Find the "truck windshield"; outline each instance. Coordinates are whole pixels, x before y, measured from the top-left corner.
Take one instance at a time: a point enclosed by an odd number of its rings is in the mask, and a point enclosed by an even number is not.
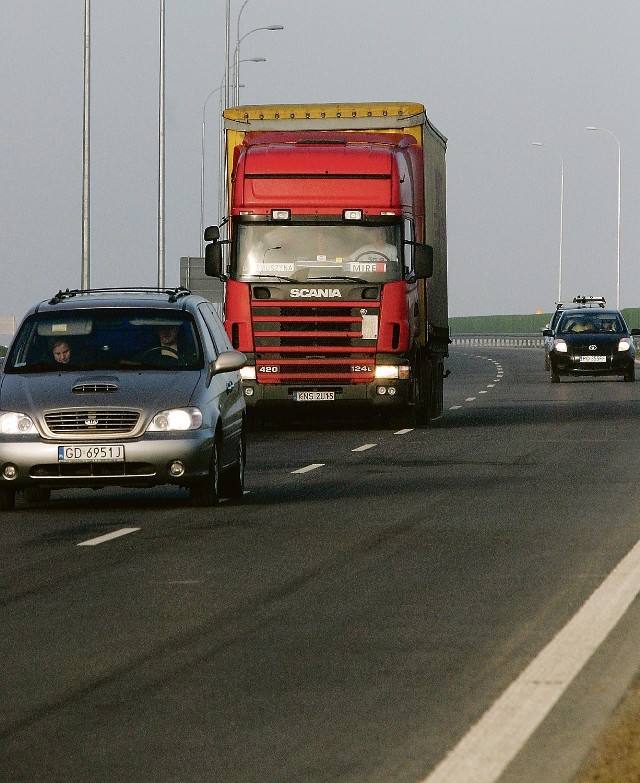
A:
[[[382,282],[402,279],[401,235],[400,226],[327,225],[239,224],[237,228],[237,241],[232,276],[240,280],[288,279],[297,282],[302,281],[355,278],[371,282]]]

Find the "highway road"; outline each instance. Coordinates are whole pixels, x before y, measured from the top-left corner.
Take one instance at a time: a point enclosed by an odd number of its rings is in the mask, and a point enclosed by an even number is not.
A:
[[[640,568],[635,568],[640,528],[640,384],[611,379],[549,381],[540,349],[454,349],[448,365],[453,375],[445,382],[445,415],[430,427],[394,432],[367,421],[301,419],[250,434],[246,498],[208,510],[190,509],[186,494],[174,489],[55,493],[50,504],[30,507],[19,501],[15,512],[2,514],[0,544],[0,780],[15,783],[387,783],[567,783],[640,666]]]

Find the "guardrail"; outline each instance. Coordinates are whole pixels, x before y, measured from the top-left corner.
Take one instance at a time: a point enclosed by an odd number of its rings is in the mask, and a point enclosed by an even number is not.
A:
[[[470,347],[506,347],[529,348],[541,348],[544,346],[543,337],[539,334],[524,334],[520,335],[494,334],[475,335],[469,334],[467,335],[451,335],[451,344],[455,346]]]

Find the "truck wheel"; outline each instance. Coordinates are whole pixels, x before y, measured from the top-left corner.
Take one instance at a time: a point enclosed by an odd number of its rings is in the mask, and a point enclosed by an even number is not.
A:
[[[444,369],[443,362],[439,361],[431,362],[432,388],[430,414],[431,419],[439,418],[443,414],[444,400]]]
[[[193,507],[211,507],[217,505],[219,501],[219,484],[220,480],[219,465],[219,455],[218,438],[214,442],[210,468],[207,477],[191,485],[189,490],[190,494],[190,502]]]
[[[16,492],[13,487],[0,487],[0,511],[9,511],[15,508],[15,500]]]
[[[225,497],[236,499],[242,498],[244,494],[245,480],[246,450],[244,427],[239,440],[236,460],[233,465],[229,468],[221,475],[220,486],[220,494]]]

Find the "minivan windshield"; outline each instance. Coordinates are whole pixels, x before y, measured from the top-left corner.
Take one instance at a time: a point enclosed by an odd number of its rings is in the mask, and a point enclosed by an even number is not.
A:
[[[133,308],[89,308],[33,314],[23,322],[3,366],[7,373],[56,372],[69,370],[150,369],[165,371],[192,369],[199,369],[203,366],[202,351],[195,326],[189,314],[172,310]]]
[[[232,276],[243,281],[268,278],[296,282],[319,280],[359,279],[369,282],[383,282],[402,279],[401,229],[399,225],[367,225],[275,224],[254,223],[238,225]]]

